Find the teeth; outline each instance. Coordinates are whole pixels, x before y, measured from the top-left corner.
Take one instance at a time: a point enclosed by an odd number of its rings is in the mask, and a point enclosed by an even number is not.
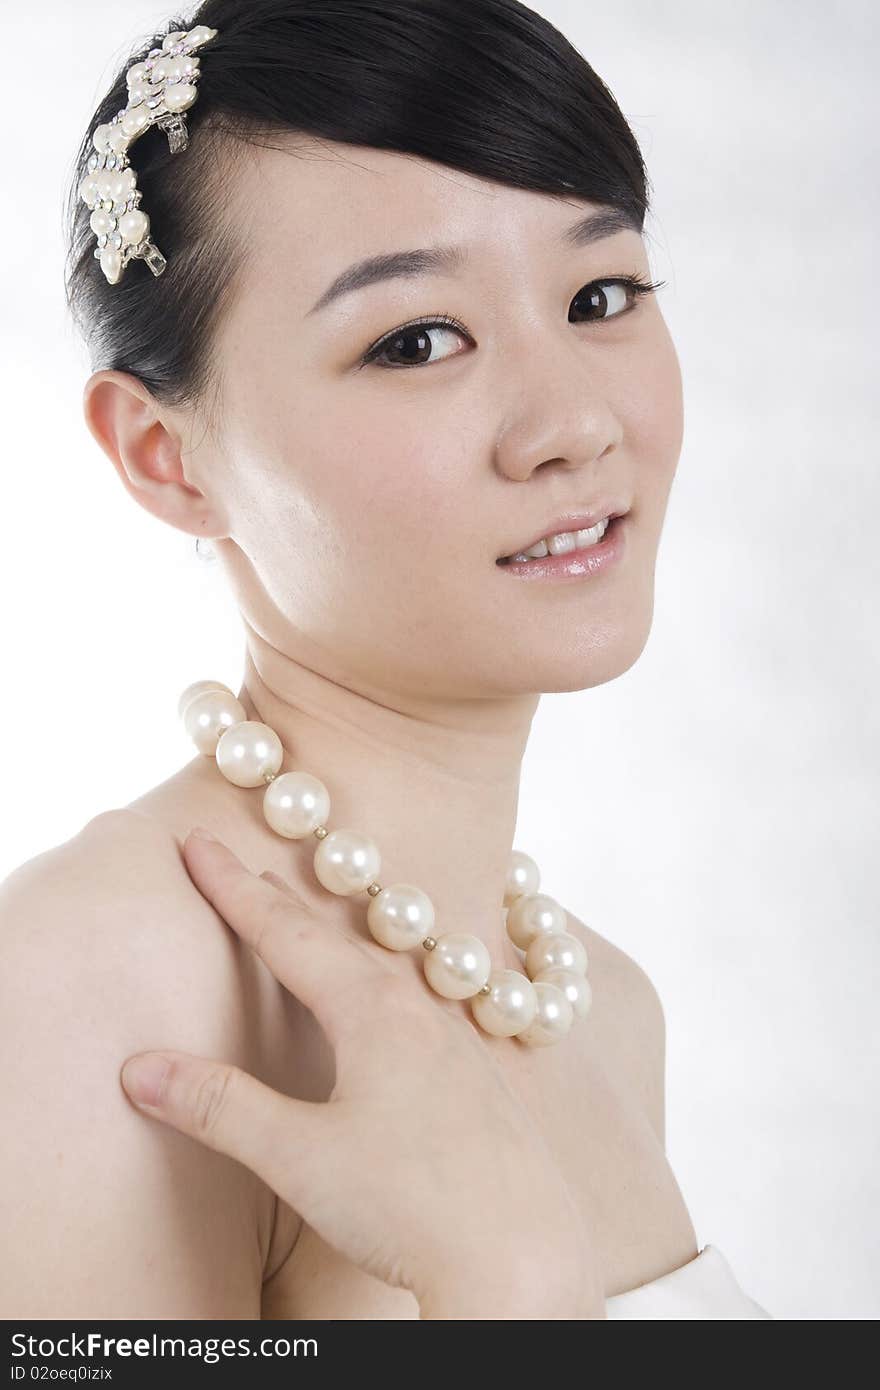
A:
[[[603,537],[610,520],[605,518],[593,527],[570,532],[558,533],[541,540],[527,550],[509,557],[510,562],[524,562],[531,558],[539,558],[549,554],[556,555],[566,553],[576,549],[587,548],[597,543]]]

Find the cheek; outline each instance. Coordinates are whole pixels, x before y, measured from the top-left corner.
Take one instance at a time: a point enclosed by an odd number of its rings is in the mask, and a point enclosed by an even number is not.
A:
[[[463,478],[469,447],[452,426],[435,417],[429,417],[422,406],[417,409],[377,410],[374,417],[362,414],[354,427],[336,428],[313,454],[308,483],[316,515],[327,521],[344,540],[350,560],[360,567],[364,584],[386,583],[389,571],[400,578],[408,575],[407,559],[444,555],[465,541],[462,527],[471,511]]]
[[[630,380],[638,385],[631,394],[626,406],[624,448],[634,465],[636,495],[644,499],[653,497],[662,506],[669,492],[681,450],[683,438],[683,399],[681,370],[676,350],[664,320],[658,315],[656,332],[646,339],[637,362],[633,364]]]

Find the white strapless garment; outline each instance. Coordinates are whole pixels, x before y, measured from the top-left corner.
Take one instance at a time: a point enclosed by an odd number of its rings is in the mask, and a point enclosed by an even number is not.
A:
[[[607,1319],[675,1320],[775,1319],[743,1291],[725,1257],[718,1247],[708,1244],[688,1263],[650,1282],[606,1299]]]

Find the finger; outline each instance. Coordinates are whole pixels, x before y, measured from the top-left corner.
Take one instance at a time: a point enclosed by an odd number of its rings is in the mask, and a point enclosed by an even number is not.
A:
[[[251,873],[225,844],[216,840],[204,840],[191,834],[184,842],[184,857],[193,882],[229,925],[256,952],[279,981],[314,1013],[332,1044],[338,1042],[345,1030],[366,1010],[371,981],[384,972],[385,967],[329,921],[316,923],[305,905],[300,905],[290,889],[284,893],[262,876]]]
[[[301,1197],[291,1187],[307,1186],[306,1175],[310,1158],[320,1151],[324,1106],[284,1096],[237,1066],[177,1051],[139,1053],[125,1061],[120,1076],[123,1087],[138,1108],[213,1149],[244,1164],[296,1207]]]

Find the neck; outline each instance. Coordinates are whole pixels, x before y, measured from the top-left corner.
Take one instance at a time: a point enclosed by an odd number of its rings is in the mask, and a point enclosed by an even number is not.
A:
[[[328,827],[355,828],[376,841],[381,857],[380,883],[411,882],[426,891],[436,910],[436,931],[470,931],[487,943],[495,966],[522,967],[506,936],[501,906],[516,823],[521,761],[539,695],[455,701],[405,698],[378,689],[356,690],[322,675],[271,644],[245,620],[247,647],[243,683],[238,695],[250,718],[265,722],[277,733],[286,751],[282,770],[308,770],[326,784],[332,801]]]

